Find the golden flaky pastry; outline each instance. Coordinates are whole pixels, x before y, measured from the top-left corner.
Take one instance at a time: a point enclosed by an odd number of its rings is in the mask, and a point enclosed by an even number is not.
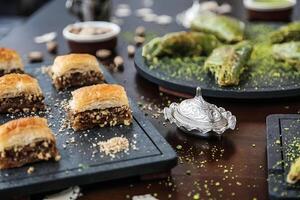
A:
[[[24,66],[22,62],[22,60],[19,54],[15,51],[11,49],[7,48],[0,48],[0,70],[3,70],[4,72],[8,72],[12,70],[13,69],[21,69],[22,71],[24,70]]]
[[[26,74],[16,74],[12,73],[14,74],[8,74],[1,77],[0,78],[0,99],[3,98],[7,98],[16,97],[25,94],[30,94],[38,96],[42,96],[42,91],[39,85],[37,80]]]
[[[59,77],[65,75],[76,72],[86,72],[91,71],[100,72],[99,64],[95,56],[87,54],[68,54],[70,55],[57,56],[55,60],[54,59],[54,63],[51,67],[51,71],[53,78]]]
[[[102,109],[114,107],[128,106],[129,107],[128,99],[125,90],[122,86],[115,84],[96,84],[98,85],[89,86],[80,88],[72,92],[72,96],[73,96],[72,100],[70,102],[70,108],[72,113],[85,112],[83,111],[98,109]]]
[[[2,150],[9,148],[16,146],[25,146],[34,142],[42,140],[54,141],[55,143],[55,139],[51,130],[48,126],[47,124],[47,120],[43,118],[37,117],[29,117],[27,118],[23,118],[10,121],[0,126],[0,151],[4,151]]]

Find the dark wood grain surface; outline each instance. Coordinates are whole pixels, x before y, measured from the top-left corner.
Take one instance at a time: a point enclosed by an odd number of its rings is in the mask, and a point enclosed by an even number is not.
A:
[[[126,36],[129,32],[133,32],[138,25],[144,25],[149,33],[160,35],[169,32],[183,29],[174,22],[166,27],[152,23],[145,23],[134,15],[123,19],[122,32],[119,38],[117,53],[125,59],[124,71],[113,72],[113,76],[126,87],[128,93],[132,98],[141,103],[141,107],[159,131],[178,152],[180,162],[171,172],[167,179],[142,181],[138,178],[134,178],[90,185],[83,187],[83,195],[80,199],[90,200],[95,199],[107,200],[130,199],[133,195],[146,194],[151,194],[160,199],[193,199],[194,194],[199,194],[201,199],[268,199],[267,184],[266,147],[266,134],[265,119],[267,115],[277,113],[298,113],[300,107],[299,98],[262,101],[234,101],[219,99],[207,99],[211,102],[230,110],[236,116],[238,121],[236,130],[227,132],[221,140],[206,140],[187,136],[172,125],[165,124],[161,114],[157,119],[157,110],[156,105],[162,108],[171,101],[177,101],[181,99],[160,93],[157,86],[138,76],[134,67],[133,59],[128,58],[127,51],[128,40]],[[13,30],[10,34],[0,41],[0,45],[17,49],[26,59],[26,55],[29,51],[38,50],[44,52],[46,62],[52,62],[54,57],[46,52],[45,44],[34,44],[33,37],[47,32],[58,31],[59,54],[68,53],[68,47],[61,33],[63,28],[77,19],[67,13],[62,0],[56,0],[51,2],[37,12],[23,25]],[[153,9],[156,13],[174,16],[191,5],[191,0],[165,0],[154,2]],[[245,20],[245,14],[242,1],[238,0],[226,1],[233,5],[233,15]],[[114,9],[118,3],[126,3],[130,5],[133,12],[138,8],[143,7],[141,0],[114,0],[113,5]],[[294,15],[294,19],[299,19],[300,7],[298,2]]]

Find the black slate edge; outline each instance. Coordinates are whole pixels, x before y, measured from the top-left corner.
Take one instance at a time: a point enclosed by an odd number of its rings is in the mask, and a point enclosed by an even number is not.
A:
[[[283,171],[283,165],[277,163],[283,160],[283,157],[281,149],[282,144],[280,130],[281,130],[280,123],[280,119],[281,115],[269,115],[267,118],[266,122],[267,132],[267,145],[268,159],[267,157],[268,163],[268,171],[271,173],[282,173]],[[276,144],[277,139],[278,140],[280,141],[280,145],[276,145]]]
[[[241,99],[261,99],[280,98],[295,97],[300,96],[300,87],[290,87],[283,90],[278,88],[266,89],[262,91],[258,90],[250,90],[242,91],[236,90],[232,91],[220,88],[219,90],[209,88],[201,87],[203,96],[218,98]],[[141,52],[143,48],[139,48],[135,53],[134,62],[138,73],[144,78],[154,83],[167,89],[173,90],[177,92],[187,93],[192,95],[196,94],[195,93],[196,88],[189,85],[179,84],[170,80],[164,80],[158,77],[152,73],[145,62]]]
[[[287,185],[286,181],[286,173],[284,169],[284,165],[283,160],[284,160],[283,149],[283,144],[281,130],[281,120],[286,120],[290,119],[292,120],[296,119],[300,119],[300,114],[274,114],[267,116],[266,123],[267,121],[267,148],[268,170],[268,186],[269,198],[272,200],[280,200],[299,199],[299,190],[294,190]],[[282,162],[282,164],[278,165],[274,169],[273,166],[278,162]],[[280,145],[274,145],[276,140],[280,140]],[[286,196],[282,198],[281,194],[286,192]],[[279,175],[281,179],[276,178],[276,175]],[[274,191],[275,186],[279,190]]]

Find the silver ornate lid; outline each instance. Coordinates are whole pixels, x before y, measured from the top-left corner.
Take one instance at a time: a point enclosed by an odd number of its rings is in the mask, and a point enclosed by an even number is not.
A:
[[[179,104],[173,103],[168,107],[164,108],[164,113],[165,119],[171,121],[169,122],[174,123],[182,130],[189,133],[200,136],[208,136],[212,134],[222,135],[227,129],[234,129],[236,124],[236,117],[230,113],[232,112],[227,111],[223,108],[207,102],[202,98],[201,88],[197,86],[196,95],[194,98],[185,100]]]

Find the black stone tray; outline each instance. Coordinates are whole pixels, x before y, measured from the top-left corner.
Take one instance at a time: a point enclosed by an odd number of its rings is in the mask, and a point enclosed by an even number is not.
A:
[[[271,115],[267,117],[267,149],[268,171],[268,183],[269,195],[270,199],[300,199],[300,182],[293,185],[286,182],[286,178],[290,168],[290,165],[294,158],[290,156],[289,152],[294,148],[291,144],[294,140],[300,141],[300,115],[296,114],[285,114],[279,115]],[[293,156],[295,157],[300,157],[300,151],[298,155]]]
[[[59,162],[41,162],[24,166],[24,167],[0,171],[0,200],[7,196],[38,193],[63,188],[74,185],[81,185],[121,178],[162,172],[166,172],[177,164],[177,158],[176,153],[149,121],[145,119],[144,115],[140,111],[136,104],[130,99],[130,103],[133,113],[133,123],[131,126],[99,128],[95,128],[89,131],[74,133],[70,128],[59,132],[64,115],[59,104],[61,100],[70,98],[70,91],[62,92],[56,92],[52,85],[49,77],[41,72],[41,65],[28,65],[25,71],[38,79],[46,99],[45,102],[51,109],[50,113],[38,114],[47,118],[51,128],[56,135],[58,148],[62,158]],[[124,135],[129,140],[131,147],[128,153],[118,153],[114,159],[99,152],[99,146],[92,146],[99,141],[107,140],[112,137]],[[116,83],[104,67],[102,67],[107,83]],[[9,121],[13,115],[2,114],[0,117],[0,124]],[[31,175],[27,174],[27,169],[32,166],[36,169]],[[132,147],[135,140],[136,151]],[[66,141],[71,141],[67,145]]]
[[[204,75],[203,80],[188,80],[184,78],[175,78],[165,72],[158,69],[150,69],[146,61],[142,55],[142,48],[140,48],[136,51],[135,58],[135,66],[139,74],[146,79],[158,85],[170,90],[177,92],[194,95],[196,87],[200,86],[202,90],[202,95],[209,97],[223,98],[238,99],[259,99],[282,98],[300,96],[300,77],[296,77],[289,79],[275,81],[269,84],[265,85],[265,82],[261,80],[256,80],[261,86],[257,88],[257,83],[255,84],[246,77],[240,82],[239,86],[225,87],[221,87],[216,84],[213,76],[208,73]],[[246,72],[243,76],[247,76]]]

